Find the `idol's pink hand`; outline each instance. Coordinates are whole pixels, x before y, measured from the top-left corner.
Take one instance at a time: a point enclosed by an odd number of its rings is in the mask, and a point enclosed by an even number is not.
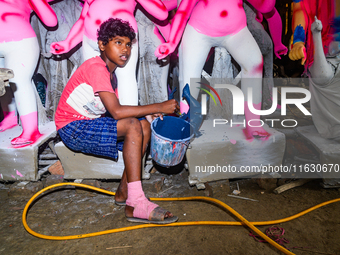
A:
[[[61,42],[57,42],[51,43],[50,48],[50,52],[57,55],[62,54],[69,52],[70,48],[69,50],[67,46],[68,44],[63,41],[59,41]]]
[[[156,50],[155,52],[155,56],[159,59],[163,59],[164,58],[170,54],[175,50],[174,47],[172,47],[170,43],[164,43],[160,45],[159,45]]]
[[[274,45],[274,52],[277,58],[281,59],[280,55],[286,55],[288,52],[288,48],[281,43],[278,45]]]

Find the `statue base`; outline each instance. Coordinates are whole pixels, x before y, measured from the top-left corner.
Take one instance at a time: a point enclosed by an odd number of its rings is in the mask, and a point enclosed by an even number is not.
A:
[[[323,182],[322,186],[326,188],[336,188],[340,187],[340,139],[337,140],[333,139],[328,139],[322,138],[316,129],[314,125],[306,126],[300,127],[296,129],[298,134],[315,148],[319,152],[320,164],[314,164],[314,170],[311,163],[305,171],[305,175],[310,174],[317,174],[321,178],[323,178]]]
[[[54,122],[49,122],[39,126],[39,130],[42,135],[35,143],[26,146],[21,148],[15,148],[11,143],[12,139],[19,136],[22,132],[22,128],[18,126],[12,128],[0,133],[0,180],[13,181],[35,181],[39,178],[38,175],[38,157],[39,147],[46,143],[49,140],[55,138],[57,134]]]
[[[186,154],[189,171],[189,185],[196,185],[198,188],[206,182],[224,179],[243,178],[247,178],[254,175],[262,174],[262,169],[269,166],[276,167],[281,167],[285,150],[285,134],[268,127],[268,125],[264,125],[264,129],[272,135],[267,139],[255,139],[247,140],[243,132],[243,126],[230,127],[230,125],[225,124],[221,124],[213,126],[213,120],[205,120],[200,129],[202,135],[194,139],[190,144]]]
[[[121,152],[119,152],[119,158],[117,162],[116,162],[111,159],[97,156],[89,155],[78,152],[73,151],[65,146],[63,142],[60,142],[55,145],[55,149],[56,153],[62,164],[64,171],[64,179],[120,179],[123,173],[124,168],[124,164],[123,157]]]
[[[64,170],[64,179],[121,179],[124,169],[124,165],[123,156],[121,151],[118,152],[118,160],[117,162],[109,158],[86,154],[79,152],[74,151],[65,146],[65,144],[61,141],[54,146],[57,155],[60,160]],[[142,175],[143,179],[149,179],[150,175],[149,171],[152,169],[148,166],[142,168]],[[145,162],[145,156],[143,161]]]

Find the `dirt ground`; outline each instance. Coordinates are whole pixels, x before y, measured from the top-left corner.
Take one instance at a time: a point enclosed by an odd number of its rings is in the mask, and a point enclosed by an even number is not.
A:
[[[21,218],[23,209],[29,198],[24,196],[14,197],[8,196],[8,188],[11,184],[5,184],[0,191],[0,254],[255,254],[282,254],[278,250],[267,243],[258,242],[249,234],[251,230],[243,226],[189,226],[158,228],[149,228],[92,237],[82,239],[57,241],[41,239],[30,234],[24,229]],[[279,194],[275,194],[260,187],[255,179],[223,180],[209,183],[204,190],[198,190],[194,187],[190,187],[187,181],[187,173],[185,169],[180,173],[173,176],[154,172],[150,180],[144,181],[144,188],[148,196],[155,197],[211,196],[218,199],[230,206],[249,221],[269,221],[288,217],[307,209],[320,203],[340,197],[340,188],[325,189],[320,186],[321,179],[316,179],[302,186],[291,189]],[[71,188],[52,191],[38,199],[29,211],[27,219],[29,227],[40,234],[62,236],[83,234],[137,225],[126,221],[123,208],[115,205],[113,196]],[[295,254],[340,254],[340,221],[339,217],[340,203],[333,203],[320,208],[296,219],[275,225],[285,230],[283,236],[288,242],[283,244]],[[189,201],[178,201],[176,202],[159,202],[163,207],[168,209],[179,217],[179,222],[194,221],[239,221],[230,212],[222,210],[217,206],[205,202]],[[119,182],[111,181],[101,181],[101,187],[107,190],[115,190]],[[241,192],[240,196],[258,200],[252,201],[239,199],[227,196],[238,187]],[[164,184],[156,189],[154,184],[160,178]],[[263,232],[274,225],[269,224],[265,226],[258,227]]]

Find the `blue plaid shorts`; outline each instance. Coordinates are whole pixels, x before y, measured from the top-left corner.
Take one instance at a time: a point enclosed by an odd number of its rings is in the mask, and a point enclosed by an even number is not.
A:
[[[102,117],[97,119],[89,120],[80,120],[74,121],[70,123],[62,128],[58,130],[58,132],[62,140],[67,147],[75,151],[112,158],[116,161],[118,160],[118,150],[122,151],[123,147],[124,141],[117,141],[117,120],[110,117]]]

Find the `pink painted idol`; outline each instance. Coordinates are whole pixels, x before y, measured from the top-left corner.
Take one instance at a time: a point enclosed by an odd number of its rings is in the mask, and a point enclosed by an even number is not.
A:
[[[13,70],[14,74],[14,78],[10,79],[11,89],[0,99],[2,108],[4,112],[4,119],[0,124],[0,133],[18,124],[17,113],[19,114],[23,132],[19,137],[14,138],[11,142],[14,145],[24,145],[34,143],[41,135],[38,128],[38,123],[37,106],[32,78],[37,65],[40,53],[39,45],[34,31],[30,24],[30,15],[33,10],[47,27],[53,27],[57,25],[57,18],[53,10],[45,0],[0,0],[0,25],[1,29],[0,38],[0,66]]]
[[[311,26],[316,16],[322,23],[323,28],[321,34],[322,38],[324,54],[328,55],[329,46],[334,39],[333,36],[331,25],[335,16],[335,0],[326,0],[322,1],[314,0],[293,0],[293,20],[292,24],[294,33],[293,34],[293,44],[289,54],[290,60],[297,60],[301,59],[301,64],[305,64],[306,61],[305,69],[310,68],[313,63],[314,54],[313,35],[311,30]]]
[[[216,46],[225,47],[228,51],[241,67],[241,85],[245,98],[245,115],[246,121],[250,120],[259,120],[260,116],[252,113],[248,108],[247,95],[248,88],[252,88],[252,104],[255,110],[261,110],[262,90],[262,80],[263,60],[259,47],[249,31],[247,27],[245,13],[242,0],[182,0],[174,17],[168,42],[161,45],[157,48],[155,54],[159,59],[163,58],[174,51],[181,40],[181,44],[179,49],[180,89],[181,93],[185,84],[190,84],[190,78],[199,78],[204,64],[211,48]],[[287,48],[281,44],[281,33],[282,25],[280,17],[275,8],[275,0],[248,0],[268,21],[274,45],[275,55],[287,54]],[[257,137],[267,137],[269,134],[261,127],[252,127],[248,125],[244,132],[248,138]],[[197,98],[199,91],[193,83],[190,87],[192,96]],[[181,101],[181,111],[185,112],[189,109],[185,101]],[[275,32],[274,26],[277,26],[278,33]],[[253,121],[253,125],[258,125]]]
[[[54,54],[61,54],[69,52],[73,48],[81,42],[82,42],[82,46],[84,61],[90,58],[101,55],[100,54],[97,43],[97,30],[102,22],[110,18],[118,18],[129,22],[137,34],[137,24],[134,15],[135,8],[138,2],[134,0],[86,0],[83,7],[80,17],[71,29],[67,37],[64,41],[56,42],[51,44],[51,52]],[[138,91],[136,77],[136,67],[138,59],[138,42],[136,41],[133,45],[130,59],[124,68],[117,68],[116,73],[118,84],[123,84],[118,87],[118,92],[120,103],[124,105],[138,105]],[[159,20],[165,20],[168,16],[168,12],[161,0],[138,0],[142,7],[150,14]]]

